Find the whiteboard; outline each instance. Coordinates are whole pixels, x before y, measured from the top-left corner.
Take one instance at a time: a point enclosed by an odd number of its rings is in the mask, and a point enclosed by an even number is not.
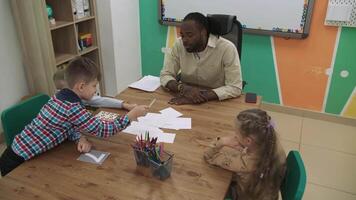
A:
[[[274,35],[288,37],[292,37],[303,38],[307,36],[309,31],[309,27],[314,0],[159,0],[160,9],[160,21],[162,24],[173,25],[179,24],[186,15],[191,12],[200,12],[204,14],[220,14],[235,15],[242,25],[245,32]]]
[[[350,5],[353,7],[351,13],[350,21],[330,21],[326,19],[325,20],[325,25],[334,26],[339,26],[352,27],[356,27],[356,1],[354,0],[329,0],[328,6],[328,10],[330,5]]]

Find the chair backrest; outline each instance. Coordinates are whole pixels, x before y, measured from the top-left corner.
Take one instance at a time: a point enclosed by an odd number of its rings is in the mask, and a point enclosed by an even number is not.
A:
[[[231,15],[215,14],[208,14],[207,16],[210,23],[212,23],[214,28],[218,30],[214,30],[214,32],[218,32],[222,37],[232,42],[235,46],[239,55],[240,60],[241,60],[242,50],[242,35],[243,37],[242,31],[242,27],[241,23],[237,20],[236,16]],[[247,83],[246,81],[243,81],[242,86],[243,89]]]
[[[39,94],[35,96],[25,100],[3,111],[1,115],[1,119],[4,131],[5,139],[7,146],[11,145],[15,135],[19,134],[27,124],[28,124],[36,117],[43,105],[47,103],[50,98],[47,94]]]
[[[239,54],[240,59],[241,59],[242,47],[242,35],[243,37],[242,31],[242,27],[241,23],[237,20],[236,16],[231,15],[215,14],[208,14],[207,16],[210,23],[213,23],[214,27],[219,30],[216,30],[221,36],[230,41],[235,45]]]
[[[301,200],[303,196],[306,184],[306,173],[303,161],[298,151],[290,151],[288,154],[286,162],[287,166],[286,175],[281,187],[281,191],[282,199],[285,200]]]

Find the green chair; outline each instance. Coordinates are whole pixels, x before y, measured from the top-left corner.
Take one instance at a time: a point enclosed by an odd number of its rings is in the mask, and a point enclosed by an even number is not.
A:
[[[298,151],[290,151],[288,154],[286,162],[287,166],[287,169],[284,181],[283,182],[281,187],[281,191],[282,199],[285,200],[301,200],[303,196],[306,185],[306,173],[303,161]]]
[[[47,94],[39,94],[35,96],[25,100],[3,111],[1,115],[1,119],[4,131],[5,139],[7,146],[10,146],[15,136],[21,132],[27,124],[28,124],[36,117],[43,105],[47,103],[50,98]]]

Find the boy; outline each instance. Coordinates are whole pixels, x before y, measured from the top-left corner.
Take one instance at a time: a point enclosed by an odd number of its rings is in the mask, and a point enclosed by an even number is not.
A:
[[[84,104],[93,107],[97,107],[116,108],[130,110],[134,108],[137,104],[129,104],[118,99],[107,97],[102,97],[98,95],[94,95],[93,98],[87,101],[83,101]],[[60,90],[67,87],[67,84],[65,80],[64,69],[59,69],[61,70],[56,71],[54,75],[53,74],[53,79],[55,86],[57,90]]]
[[[15,136],[12,146],[7,148],[0,158],[0,168],[1,174],[3,177],[25,161],[31,158],[55,147],[67,139],[74,141],[78,141],[78,151],[86,151],[90,145],[86,139],[81,137],[80,132],[85,132],[100,137],[108,137],[127,127],[131,121],[146,114],[148,107],[141,105],[135,107],[125,115],[119,117],[111,122],[102,121],[94,116],[86,110],[82,103],[81,99],[85,100],[89,100],[95,95],[97,83],[100,79],[100,74],[95,63],[88,58],[80,57],[73,60],[65,71],[65,75],[68,86],[57,93],[44,105],[35,119],[31,123],[27,125],[21,133]]]

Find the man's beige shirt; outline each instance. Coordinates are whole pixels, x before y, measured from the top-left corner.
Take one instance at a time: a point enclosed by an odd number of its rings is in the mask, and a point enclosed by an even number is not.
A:
[[[171,52],[166,55],[165,63],[160,75],[161,85],[165,87],[170,80],[174,80],[178,73],[181,72],[181,82],[189,84],[196,85],[212,89],[216,93],[220,100],[236,97],[241,94],[242,82],[239,56],[233,43],[221,37],[217,37],[211,34],[210,35],[206,49],[201,53],[190,53],[186,51],[183,45],[182,39],[178,38],[171,51]]]

